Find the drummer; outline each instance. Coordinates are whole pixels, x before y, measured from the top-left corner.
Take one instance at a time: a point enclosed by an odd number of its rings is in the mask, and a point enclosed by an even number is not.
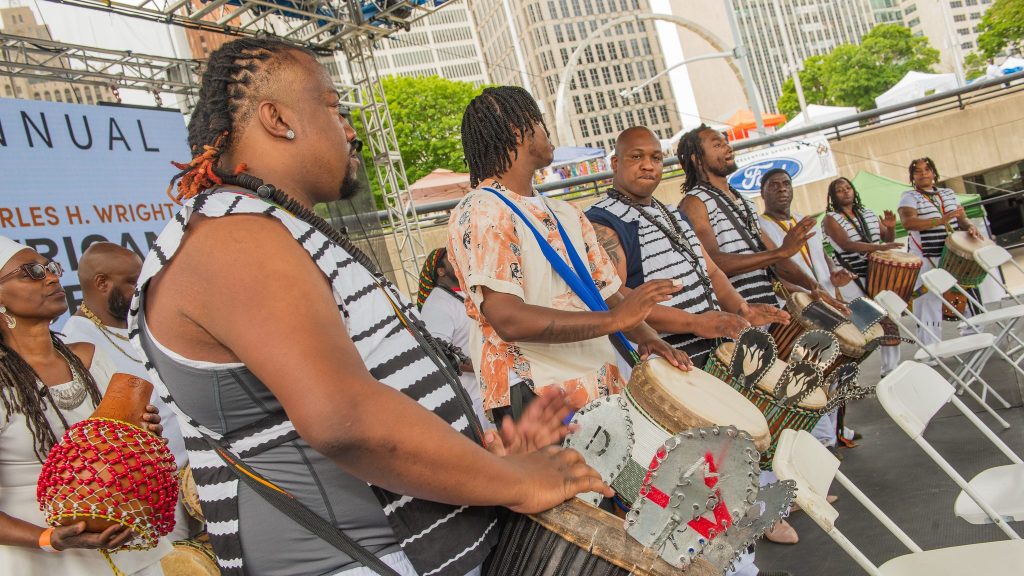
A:
[[[850,180],[841,176],[829,183],[827,211],[822,223],[823,229],[834,249],[835,255],[841,265],[856,275],[856,279],[840,289],[844,299],[849,300],[866,295],[868,267],[867,254],[882,250],[902,249],[903,245],[894,242],[896,217],[892,211],[885,210],[881,218],[863,205],[858,193]],[[880,348],[881,362],[881,377],[885,376],[898,365],[900,354],[898,346],[884,346]]]
[[[689,225],[674,207],[668,208],[653,196],[662,179],[663,154],[659,138],[645,126],[634,126],[619,134],[611,161],[614,178],[606,197],[586,211],[604,250],[608,253],[626,292],[648,280],[665,278],[681,281],[685,288],[666,302],[653,308],[646,322],[662,334],[663,339],[689,356],[696,366],[703,366],[709,353],[716,348],[720,338],[735,339],[744,328],[778,322],[788,323],[788,314],[772,305],[746,302],[703,249]]]
[[[727,177],[737,170],[733,150],[722,134],[704,124],[682,136],[677,147],[677,156],[685,171],[684,196],[678,207],[692,227],[702,246],[726,275],[739,293],[748,301],[774,305],[778,302],[772,288],[778,291],[778,281],[788,290],[806,290],[814,297],[841,309],[846,309],[836,298],[792,261],[791,257],[797,254],[813,232],[814,220],[809,218],[802,219],[786,233],[779,244],[762,233],[753,203],[730,186]]]
[[[540,197],[533,187],[534,172],[552,163],[553,149],[536,100],[520,86],[489,87],[469,103],[462,120],[462,140],[473,188],[452,212],[448,230],[448,254],[463,293],[472,324],[469,353],[481,386],[484,406],[497,424],[519,412],[541,388],[561,387],[577,409],[601,394],[618,393],[626,381],[618,366],[617,353],[609,336],[621,332],[644,353],[655,353],[687,371],[693,365],[684,353],[670,347],[644,321],[652,307],[681,289],[670,280],[652,280],[624,295],[620,290],[621,283],[609,257],[601,247],[590,224],[579,209],[568,202]],[[583,289],[598,292],[611,311],[591,311],[585,302],[591,296],[579,293],[553,269],[558,261]],[[583,277],[575,276],[575,266],[568,266],[573,252],[589,269]],[[549,261],[543,247],[553,248],[555,260]],[[544,245],[537,241],[535,234],[543,234]],[[621,347],[618,354],[629,354]]]
[[[764,213],[759,217],[763,232],[776,243],[781,243],[788,231],[793,229],[804,217],[792,212],[793,189],[791,177],[785,169],[778,168],[767,171],[763,174],[760,181],[761,193],[765,208]],[[816,223],[812,229],[814,233],[807,238],[797,254],[789,259],[806,274],[812,277],[826,290],[839,297],[839,289],[850,284],[854,277],[852,273],[835,264],[825,253],[820,227]],[[827,447],[835,453],[838,441],[836,412],[834,411],[821,418],[811,433]]]
[[[901,223],[909,233],[909,251],[923,258],[922,273],[938,266],[947,237],[952,231],[963,230],[976,239],[982,238],[976,227],[968,219],[953,190],[936,186],[940,174],[931,158],[925,157],[913,160],[909,166],[909,178],[914,188],[904,192],[900,201],[898,211]],[[918,339],[923,346],[933,344],[937,341],[928,331],[941,336],[942,304],[941,295],[925,292],[914,301],[914,312],[923,324],[918,330]]]

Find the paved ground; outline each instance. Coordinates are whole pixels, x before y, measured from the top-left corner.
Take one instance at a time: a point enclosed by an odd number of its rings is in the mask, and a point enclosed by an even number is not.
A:
[[[925,550],[949,546],[1000,540],[1007,537],[993,525],[972,525],[954,516],[952,505],[960,490],[888,416],[874,397],[853,403],[848,409],[847,422],[865,436],[856,448],[843,450],[842,472],[899,525]],[[797,511],[788,519],[800,534],[800,542],[792,547],[762,541],[757,548],[757,563],[761,570],[786,570],[797,576],[858,576],[865,573],[805,514]],[[968,480],[985,468],[1010,463],[970,422],[952,406],[946,406],[933,419],[924,437]],[[877,565],[909,551],[886,530],[851,496],[836,483],[831,492],[841,497],[835,505],[840,515],[836,526]],[[1013,426],[1005,431],[969,397],[962,398],[1016,453],[1024,455],[1024,413],[1018,380],[1020,376],[998,357],[989,361],[982,374],[1013,406],[997,411]],[[862,377],[877,380],[879,364],[877,354],[862,365]],[[913,346],[903,345],[903,360],[912,358]],[[957,335],[953,323],[946,323],[945,334],[949,337]],[[1020,534],[1024,535],[1024,521],[1010,524]]]

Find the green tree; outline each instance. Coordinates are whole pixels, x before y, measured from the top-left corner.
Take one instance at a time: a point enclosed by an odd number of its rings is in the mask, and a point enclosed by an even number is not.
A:
[[[417,78],[394,76],[382,80],[384,90],[409,184],[439,168],[460,171],[466,171],[461,142],[461,121],[463,113],[470,100],[481,92],[482,88],[467,82],[453,81],[436,76]],[[379,197],[379,188],[367,144],[364,148],[363,156],[375,197]],[[354,127],[364,140],[365,127],[360,111],[354,115]]]
[[[980,34],[978,38],[978,46],[983,56],[990,59],[1004,52],[1012,54],[1019,54],[1024,52],[1024,0],[996,0],[985,13],[979,26]]]
[[[800,77],[808,103],[838,106],[855,106],[863,111],[874,107],[874,98],[883,93],[899,81],[909,71],[930,71],[939,60],[939,52],[930,46],[926,38],[914,36],[909,28],[896,24],[884,24],[877,26],[864,36],[860,45],[847,44],[838,46],[828,55],[813,57],[805,61]],[[791,116],[799,111],[793,82],[791,78],[784,83],[778,106],[780,111]]]
[[[988,61],[982,55],[977,52],[972,51],[964,57],[963,64],[965,79],[969,81],[986,75]]]

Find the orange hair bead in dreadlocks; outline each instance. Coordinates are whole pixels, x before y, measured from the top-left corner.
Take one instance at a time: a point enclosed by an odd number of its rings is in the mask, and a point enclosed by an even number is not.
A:
[[[181,171],[172,178],[167,190],[168,196],[178,204],[215,185],[223,185],[223,180],[216,174],[215,165],[221,153],[221,147],[229,132],[223,131],[212,144],[203,145],[203,152],[194,156],[189,163],[170,162]],[[172,194],[172,189],[177,181],[177,194]]]

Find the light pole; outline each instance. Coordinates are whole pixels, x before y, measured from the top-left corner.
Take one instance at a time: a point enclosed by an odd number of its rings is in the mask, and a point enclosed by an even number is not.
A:
[[[747,91],[749,103],[754,116],[758,134],[766,135],[758,94],[755,89],[749,64],[747,47],[743,44],[735,14],[731,0],[724,0],[726,13],[736,46],[735,50],[736,56]]]
[[[707,60],[722,58],[731,58],[735,57],[734,52],[717,52],[686,59],[658,73],[639,85],[631,89],[621,91],[619,94],[621,98],[626,99],[630,98],[636,95],[647,86],[676,69],[691,63]]]

